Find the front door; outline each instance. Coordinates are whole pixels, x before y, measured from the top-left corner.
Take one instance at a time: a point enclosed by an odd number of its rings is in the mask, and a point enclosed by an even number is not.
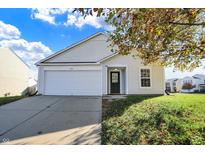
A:
[[[120,72],[110,72],[111,82],[111,94],[120,94]]]

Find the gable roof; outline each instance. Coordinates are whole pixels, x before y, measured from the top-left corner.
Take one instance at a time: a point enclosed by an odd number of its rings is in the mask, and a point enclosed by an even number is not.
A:
[[[192,77],[200,79],[204,79],[205,77],[205,75],[201,74],[196,74]]]
[[[177,78],[170,78],[172,79],[167,79],[166,82],[170,82],[177,81],[179,79]]]
[[[93,55],[89,53],[85,53],[84,52],[85,56],[83,56],[83,60],[79,60],[79,58],[77,54],[79,54],[80,53],[75,53],[77,51],[72,51],[73,50],[77,47],[84,44],[90,40],[101,35],[108,37],[107,36],[105,33],[101,32],[99,32],[84,39],[74,44],[51,55],[46,58],[43,59],[36,63],[36,65],[47,64],[51,64],[64,63],[93,63],[93,64],[101,62],[117,54],[115,53],[110,52],[112,51],[107,51],[107,53],[104,53],[100,58],[99,55],[97,59],[95,56],[95,59],[90,57],[94,56]],[[71,52],[71,50],[74,55],[71,58],[72,60],[68,61],[56,62],[52,60],[55,58],[57,58],[63,54],[69,54]],[[73,55],[67,55],[68,60],[70,56],[72,56]],[[94,51],[93,52],[98,52],[96,51],[98,50]],[[74,61],[73,59],[72,58],[74,58]],[[89,54],[91,55],[88,55]]]

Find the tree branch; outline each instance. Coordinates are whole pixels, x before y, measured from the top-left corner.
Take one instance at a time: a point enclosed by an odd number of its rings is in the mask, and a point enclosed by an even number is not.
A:
[[[200,23],[186,23],[172,22],[168,22],[169,24],[182,25],[196,26],[198,26],[205,25],[205,23],[204,22]]]

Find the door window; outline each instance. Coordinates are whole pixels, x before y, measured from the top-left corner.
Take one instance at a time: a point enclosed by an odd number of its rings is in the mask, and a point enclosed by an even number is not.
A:
[[[112,73],[112,83],[118,83],[118,73]]]

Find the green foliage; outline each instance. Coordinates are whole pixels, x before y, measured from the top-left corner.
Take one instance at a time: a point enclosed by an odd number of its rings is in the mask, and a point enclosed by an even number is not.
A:
[[[156,63],[160,64],[164,66],[174,66],[176,69],[183,70],[187,69],[190,70],[201,65],[201,61],[205,56],[205,37],[204,33],[205,19],[205,9],[180,9],[176,8],[168,9],[146,9],[140,8],[136,9],[126,8],[117,8],[101,9],[94,8],[96,9],[75,9],[80,12],[85,16],[92,14],[94,14],[89,12],[96,12],[98,17],[102,17],[103,16],[106,22],[114,27],[116,29],[110,33],[109,38],[111,48],[115,46],[114,51],[124,55],[132,54],[132,55],[140,57],[145,65],[149,64]]]
[[[103,118],[102,127],[102,143],[105,144],[205,144],[205,94],[174,94],[176,95],[155,97],[147,96],[130,96],[125,100],[121,100],[112,102],[110,110],[106,114]]]

